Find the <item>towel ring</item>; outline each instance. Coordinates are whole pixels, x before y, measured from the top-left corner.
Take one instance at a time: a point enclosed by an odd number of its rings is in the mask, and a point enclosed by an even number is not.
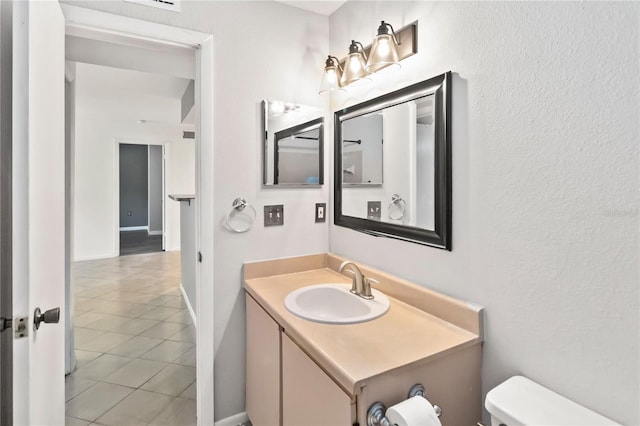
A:
[[[406,201],[401,198],[399,194],[393,194],[391,202],[388,208],[389,212],[388,215],[390,219],[395,220],[399,220],[403,218],[405,214],[406,206]],[[398,208],[399,214],[393,215],[392,210],[394,206]]]
[[[253,223],[255,220],[257,214],[255,209],[252,205],[248,203],[246,199],[239,197],[232,202],[232,207],[227,214],[225,219],[225,223],[228,228],[234,232],[239,233],[243,233],[249,231],[252,227]],[[234,227],[231,223],[233,216],[241,214],[248,207],[252,213],[248,222],[248,226],[244,227],[245,228]]]

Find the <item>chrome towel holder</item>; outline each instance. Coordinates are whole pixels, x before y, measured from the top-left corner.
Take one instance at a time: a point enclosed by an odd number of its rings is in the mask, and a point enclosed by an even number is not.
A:
[[[396,193],[392,195],[391,204],[390,202],[388,209],[388,215],[390,219],[395,220],[399,220],[404,218],[406,209],[406,201],[398,194]],[[399,213],[394,214],[393,216],[392,209],[395,205]]]
[[[249,231],[252,227],[253,223],[255,220],[257,214],[255,209],[252,205],[248,203],[246,199],[241,197],[237,197],[232,203],[232,207],[227,214],[225,218],[225,223],[228,229],[234,232],[239,233],[243,233]],[[233,226],[231,222],[234,218],[238,217],[248,211],[252,212],[247,216],[251,219],[247,220],[248,225],[244,227],[239,227]]]

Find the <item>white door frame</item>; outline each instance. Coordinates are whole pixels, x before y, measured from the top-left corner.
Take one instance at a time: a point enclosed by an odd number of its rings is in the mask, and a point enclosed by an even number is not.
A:
[[[213,35],[83,8],[66,4],[61,4],[67,27],[79,31],[87,31],[87,34],[99,32],[120,35],[159,43],[189,47],[196,49],[196,101],[195,105],[196,121],[196,206],[196,248],[202,255],[202,262],[196,264],[196,289],[197,295],[196,312],[198,317],[197,338],[197,425],[214,425],[214,362],[213,247],[213,93]]]

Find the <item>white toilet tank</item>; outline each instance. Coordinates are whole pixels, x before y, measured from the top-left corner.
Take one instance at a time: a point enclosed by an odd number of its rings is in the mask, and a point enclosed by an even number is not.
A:
[[[491,415],[492,426],[603,426],[620,426],[620,425],[522,376],[513,376],[487,393],[485,401],[485,407]]]

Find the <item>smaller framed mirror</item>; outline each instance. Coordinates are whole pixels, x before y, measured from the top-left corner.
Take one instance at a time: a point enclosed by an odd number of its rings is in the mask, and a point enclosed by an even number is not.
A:
[[[263,100],[262,104],[263,120],[262,139],[263,153],[263,185],[270,187],[317,187],[324,183],[324,168],[323,164],[324,136],[323,111],[321,108],[279,101]]]

